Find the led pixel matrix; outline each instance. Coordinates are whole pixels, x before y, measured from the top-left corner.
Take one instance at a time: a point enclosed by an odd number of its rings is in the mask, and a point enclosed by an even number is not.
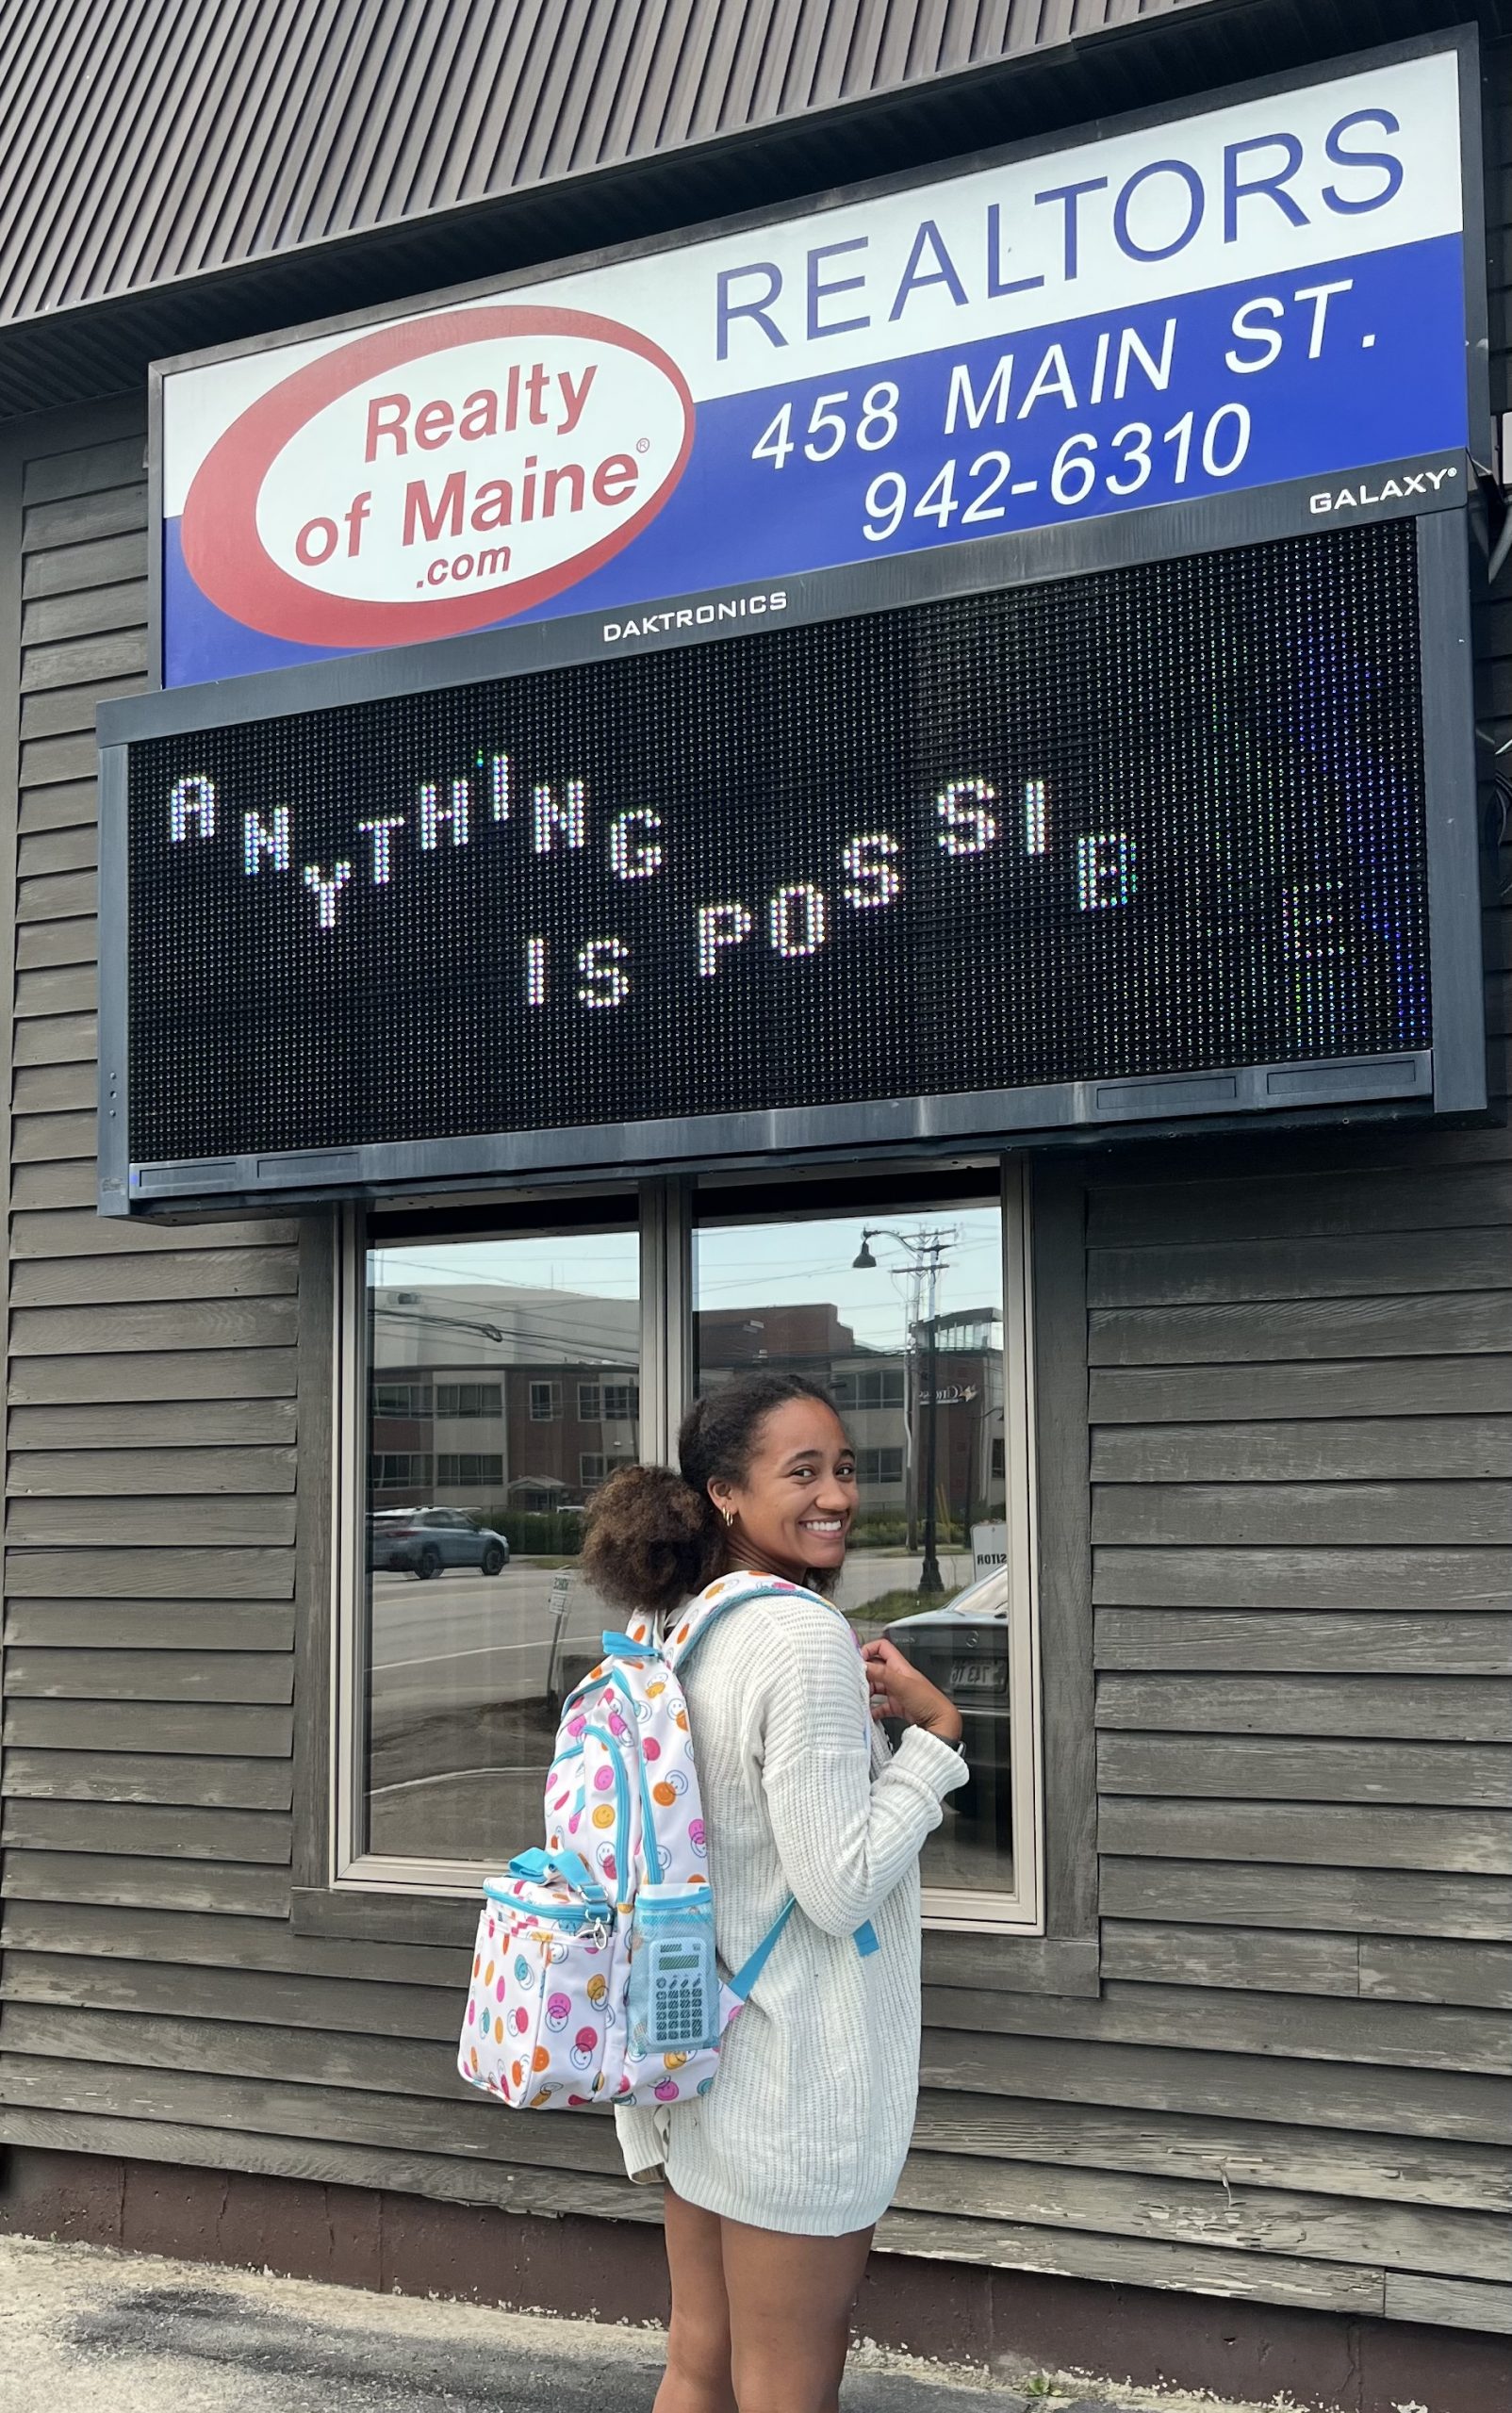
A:
[[[883,1099],[1410,1050],[1431,1042],[1414,531],[1406,521],[1380,523],[662,651],[136,743],[129,751],[130,1154],[146,1162]]]

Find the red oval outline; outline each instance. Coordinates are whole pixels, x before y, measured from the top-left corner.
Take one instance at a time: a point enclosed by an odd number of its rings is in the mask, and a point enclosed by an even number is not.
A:
[[[298,369],[246,409],[216,441],[192,479],[180,523],[183,553],[188,573],[209,600],[237,622],[286,639],[316,646],[382,647],[425,636],[444,636],[498,623],[574,584],[622,550],[663,507],[687,467],[695,432],[695,404],[677,363],[641,332],[584,312],[533,305],[503,305],[402,322],[374,332]],[[665,374],[683,405],[683,440],[667,476],[636,513],[595,546],[517,584],[466,597],[435,596],[410,604],[320,595],[278,566],[264,548],[255,520],[261,486],[280,451],[317,412],[382,369],[485,338],[543,334],[572,336],[637,353]]]

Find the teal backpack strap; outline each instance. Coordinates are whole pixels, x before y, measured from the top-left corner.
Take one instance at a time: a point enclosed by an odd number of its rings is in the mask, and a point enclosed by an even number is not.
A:
[[[766,1934],[736,1974],[729,1981],[729,1991],[744,2004],[797,1906],[795,1896],[790,1896]],[[860,1955],[867,1958],[879,1949],[879,1940],[872,1923],[868,1921],[854,1932],[853,1941]]]
[[[518,1854],[509,1863],[508,1875],[538,1881],[558,1876],[594,1900],[608,1907],[608,1898],[602,1886],[581,1856],[569,1850],[551,1852],[537,1847]]]
[[[682,1648],[662,1653],[675,1674],[712,1626],[729,1611],[759,1600],[801,1597],[830,1609],[839,1617],[844,1614],[820,1595],[790,1584],[768,1584],[756,1577],[744,1586],[730,1592],[725,1598],[711,1603]],[[646,1646],[634,1646],[644,1653]]]
[[[790,1896],[766,1934],[729,1982],[729,1990],[744,2005],[797,1907],[796,1897]]]
[[[757,1600],[797,1596],[807,1598],[833,1610],[833,1604],[807,1588],[786,1584],[774,1586],[756,1581],[715,1605],[710,1615],[704,1617],[670,1664],[677,1669],[721,1614]],[[730,1986],[744,2000],[797,1904],[791,1896],[769,1932]],[[871,1957],[879,1948],[879,1939],[872,1922],[868,1919],[856,1930],[853,1938],[859,1956]],[[610,1646],[611,1637],[607,1633],[602,1637],[606,1649]],[[646,1645],[632,1646],[643,1650]]]

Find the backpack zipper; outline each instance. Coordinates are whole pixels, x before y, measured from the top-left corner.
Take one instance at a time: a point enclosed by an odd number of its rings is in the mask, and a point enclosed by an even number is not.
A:
[[[518,1914],[559,1924],[583,1927],[590,1921],[601,1921],[602,1913],[587,1901],[580,1908],[565,1905],[534,1903],[511,1894],[494,1894],[485,1888],[486,1898]]]

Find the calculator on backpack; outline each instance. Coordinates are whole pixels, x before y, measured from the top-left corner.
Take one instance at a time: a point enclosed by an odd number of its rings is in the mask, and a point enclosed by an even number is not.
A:
[[[712,1945],[704,1937],[683,1935],[649,1940],[648,2044],[652,2051],[689,2053],[717,2042],[719,2031],[719,1991]]]

